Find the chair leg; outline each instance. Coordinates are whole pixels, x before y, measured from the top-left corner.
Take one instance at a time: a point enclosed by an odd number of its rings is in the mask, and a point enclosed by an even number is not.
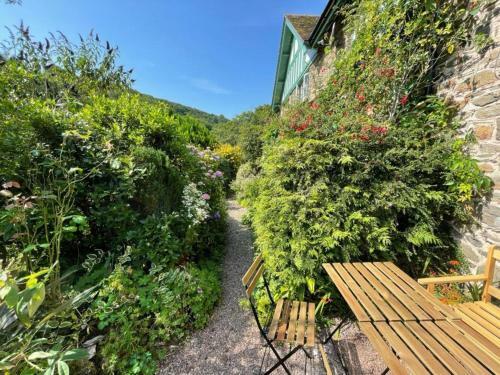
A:
[[[306,354],[307,358],[311,359],[313,358],[306,349],[302,346],[301,348],[304,353]]]
[[[271,373],[275,370],[280,366],[282,366],[288,375],[291,375],[291,373],[287,367],[286,368],[285,361],[288,359],[303,346],[300,345],[296,347],[284,357],[282,359],[279,355],[275,349],[271,344],[270,346],[274,353],[278,359],[278,362],[272,367],[267,371],[266,371],[264,375],[267,375]]]
[[[383,375],[384,375],[388,373],[389,372],[389,368],[387,368],[380,374]]]
[[[349,318],[344,318],[328,336],[322,343],[323,344],[325,344],[332,339],[333,336],[341,327],[347,320]]]

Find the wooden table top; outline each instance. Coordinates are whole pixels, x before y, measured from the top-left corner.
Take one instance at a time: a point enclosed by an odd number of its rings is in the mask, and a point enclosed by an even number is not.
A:
[[[500,374],[500,347],[480,334],[467,325],[451,307],[442,303],[391,262],[374,262],[372,263],[343,263],[323,264],[324,268],[346,301],[358,320],[360,328],[368,338],[393,374]]]
[[[391,262],[375,262],[371,263],[326,263],[322,265],[344,298],[355,315],[358,321],[362,322],[393,321],[428,321],[456,319],[460,319],[459,315],[450,307],[442,303],[410,277]]]

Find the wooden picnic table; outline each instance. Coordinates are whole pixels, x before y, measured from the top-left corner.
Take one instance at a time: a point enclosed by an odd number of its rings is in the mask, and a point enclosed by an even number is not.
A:
[[[391,262],[374,262],[372,263],[325,263],[323,267],[357,318],[359,326],[379,353],[393,374],[500,374],[500,348],[470,328],[451,307],[442,303]]]

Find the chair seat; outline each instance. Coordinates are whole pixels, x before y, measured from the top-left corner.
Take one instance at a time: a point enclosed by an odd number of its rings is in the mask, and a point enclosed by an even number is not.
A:
[[[284,299],[280,299],[277,303],[270,326],[269,325],[268,338],[271,340],[297,344],[307,347],[313,347],[315,343],[315,304],[301,301],[292,301]]]
[[[466,323],[475,330],[480,333],[491,341],[498,343],[500,339],[500,308],[491,303],[480,301],[474,302],[455,305],[454,307],[461,316],[464,322]]]

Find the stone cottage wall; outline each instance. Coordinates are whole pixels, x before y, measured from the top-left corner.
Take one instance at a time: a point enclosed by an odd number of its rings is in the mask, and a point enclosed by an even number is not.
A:
[[[337,51],[340,49],[345,48],[346,42],[346,38],[343,30],[341,21],[337,21],[333,26],[331,35],[329,40],[325,40],[325,48],[319,51],[318,57],[315,60],[311,65],[309,69],[309,82],[310,87],[309,95],[309,99],[313,100],[318,96],[319,92],[327,83],[328,79],[331,75],[332,71],[333,63],[337,55]]]
[[[491,201],[483,210],[480,228],[475,229],[470,233],[462,233],[458,234],[461,246],[466,256],[470,260],[472,271],[481,272],[484,268],[485,258],[488,246],[493,243],[500,244],[500,1],[496,1],[485,10],[480,16],[481,20],[479,30],[490,36],[495,43],[484,51],[478,52],[477,47],[471,46],[461,51],[442,68],[438,75],[439,79],[438,94],[458,105],[460,118],[464,131],[472,130],[475,134],[478,142],[473,149],[472,154],[479,162],[480,167],[494,182],[494,191]]]

